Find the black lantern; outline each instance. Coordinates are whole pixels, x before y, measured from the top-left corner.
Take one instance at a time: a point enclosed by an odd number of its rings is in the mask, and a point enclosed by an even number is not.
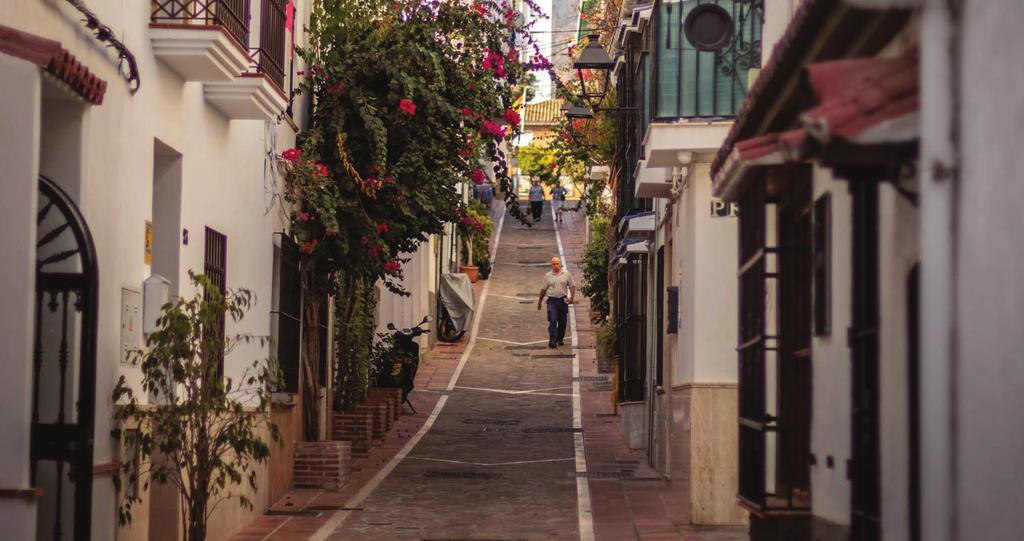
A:
[[[598,34],[592,34],[587,37],[588,42],[578,58],[573,64],[573,68],[577,71],[580,87],[580,97],[593,109],[599,108],[608,90],[611,71],[615,63],[600,44]]]

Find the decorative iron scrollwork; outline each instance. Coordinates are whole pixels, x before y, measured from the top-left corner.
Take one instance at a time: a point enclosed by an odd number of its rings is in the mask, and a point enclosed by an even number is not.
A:
[[[747,70],[761,67],[762,42],[760,38],[760,30],[764,22],[764,7],[763,0],[736,0],[734,5],[735,23],[735,32],[731,43],[715,52],[719,67],[722,73],[727,76],[737,76]],[[748,29],[753,28],[752,22],[758,30],[756,40],[747,34]]]
[[[119,70],[123,78],[128,82],[130,92],[133,96],[138,90],[141,85],[136,59],[123,42],[116,38],[112,29],[100,21],[96,15],[79,0],[66,0],[70,4],[83,14],[86,27],[92,31],[95,38],[99,41],[114,49],[117,53]]]

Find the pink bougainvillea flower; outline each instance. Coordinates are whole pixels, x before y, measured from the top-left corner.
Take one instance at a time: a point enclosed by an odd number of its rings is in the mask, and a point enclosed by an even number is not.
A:
[[[479,169],[474,169],[471,174],[471,178],[475,184],[480,185],[484,183],[486,176],[483,170]]]
[[[504,112],[503,119],[510,125],[518,125],[521,119],[519,113],[513,109],[509,108]]]
[[[464,116],[472,118],[474,116],[474,112],[469,108],[468,107],[462,109],[461,114]]]
[[[311,254],[315,248],[318,243],[315,239],[308,242],[303,243],[300,247],[300,252],[307,254]]]
[[[321,177],[326,177],[329,175],[329,171],[325,165],[321,163],[316,163],[315,166],[317,175]]]
[[[485,120],[483,123],[483,132],[485,135],[489,135],[495,138],[500,139],[504,138],[506,134],[506,127],[490,120]]]
[[[387,184],[391,184],[395,182],[395,180],[394,178],[390,176],[387,176],[383,178],[383,183]]]
[[[294,163],[303,156],[300,150],[296,148],[289,148],[282,153],[282,157],[289,162]]]
[[[400,105],[399,107],[401,111],[411,116],[416,115],[416,105],[411,99],[404,98],[400,101]]]
[[[369,167],[368,171],[370,174],[374,174],[378,172],[379,171],[379,167],[377,164],[373,164]]]
[[[310,217],[308,213],[300,211],[299,213],[299,217],[301,221],[308,221]]]
[[[369,237],[364,235],[361,239],[361,243],[364,245],[368,245],[369,243]]]
[[[393,273],[398,272],[401,268],[401,263],[396,260],[389,260],[385,265],[385,271],[389,273]]]
[[[482,16],[486,13],[486,9],[484,5],[480,3],[475,3],[473,6],[473,10],[478,14]]]
[[[387,223],[380,223],[375,227],[375,231],[378,235],[389,231],[389,227],[388,227]]]
[[[373,246],[368,249],[371,256],[375,257],[379,255],[380,251],[378,247],[377,246]]]
[[[558,163],[556,162],[552,162],[549,166],[552,170],[557,169],[558,165]]]

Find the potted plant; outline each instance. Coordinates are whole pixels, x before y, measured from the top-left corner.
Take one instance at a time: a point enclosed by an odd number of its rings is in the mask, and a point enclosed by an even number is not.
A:
[[[464,245],[459,271],[466,274],[473,283],[477,282],[481,264],[489,265],[489,240],[493,227],[493,223],[482,208],[477,208],[473,204],[463,215],[459,222],[459,233]]]

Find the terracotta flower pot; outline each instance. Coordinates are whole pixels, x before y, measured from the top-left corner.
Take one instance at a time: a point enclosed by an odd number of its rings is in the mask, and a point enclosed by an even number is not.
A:
[[[472,283],[476,283],[478,280],[478,272],[479,268],[476,266],[467,266],[459,265],[459,271],[466,274]]]

